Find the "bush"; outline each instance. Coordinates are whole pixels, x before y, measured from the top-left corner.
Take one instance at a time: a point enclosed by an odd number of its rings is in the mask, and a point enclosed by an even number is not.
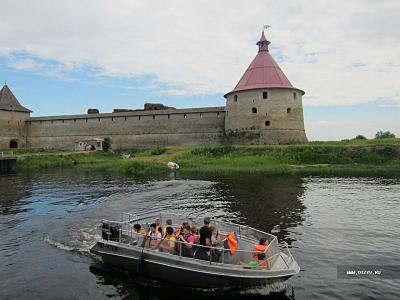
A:
[[[358,135],[353,139],[358,140],[366,140],[367,138],[365,136],[361,135]]]
[[[395,134],[394,134],[389,131],[384,131],[386,132],[381,131],[378,131],[375,135],[375,139],[379,139],[394,138],[396,137]]]
[[[164,147],[154,147],[156,148],[152,148],[150,152],[151,155],[160,155],[166,152],[167,149]]]
[[[105,152],[108,152],[110,150],[111,146],[111,139],[109,137],[105,137],[107,138],[104,138],[104,140],[102,144],[103,148],[104,153]]]

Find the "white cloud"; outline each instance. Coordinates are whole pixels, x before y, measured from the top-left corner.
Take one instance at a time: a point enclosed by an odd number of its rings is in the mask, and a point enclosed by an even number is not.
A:
[[[3,0],[0,12],[0,55],[7,57],[19,52],[28,53],[32,57],[9,64],[14,68],[38,71],[56,77],[82,67],[94,69],[102,76],[114,76],[132,78],[132,88],[137,85],[134,80],[147,75],[153,79],[147,87],[159,88],[168,95],[186,95],[216,93],[224,94],[233,88],[257,51],[255,43],[261,32],[261,25],[267,23],[273,25],[267,34],[272,41],[271,52],[275,57],[281,56],[285,59],[280,65],[294,85],[306,91],[305,105],[343,105],[378,102],[383,99],[385,104],[398,103],[400,70],[400,40],[397,35],[400,24],[400,2],[393,0],[363,0],[341,1],[316,0],[306,1],[294,0],[284,1],[260,0],[251,2],[222,0],[218,1],[159,0],[149,1],[111,1],[101,0],[61,1],[43,0],[39,1]],[[46,60],[58,62],[46,67],[41,65]]]

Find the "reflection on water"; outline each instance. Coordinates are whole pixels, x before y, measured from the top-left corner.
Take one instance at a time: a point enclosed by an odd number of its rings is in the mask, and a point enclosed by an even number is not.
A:
[[[134,178],[119,175],[59,170],[25,174],[0,175],[0,230],[3,234],[0,246],[0,295],[5,298],[15,298],[50,299],[62,296],[66,298],[129,298],[133,299],[204,298],[203,292],[168,286],[127,273],[108,269],[97,261],[87,250],[99,238],[98,227],[100,219],[117,219],[122,211],[137,213],[158,209],[168,212],[178,212],[199,216],[208,215],[236,223],[245,224],[276,234],[280,240],[286,240],[291,246],[291,251],[301,267],[301,273],[289,281],[289,285],[285,292],[268,294],[269,289],[245,291],[240,295],[207,295],[208,298],[251,299],[264,295],[269,299],[291,299],[298,298],[341,299],[358,298],[368,295],[371,299],[392,298],[400,292],[398,285],[394,281],[358,280],[350,282],[336,279],[336,265],[353,263],[362,264],[375,263],[399,265],[400,242],[398,236],[400,206],[399,199],[400,183],[398,179],[352,178],[311,178],[252,175],[228,176],[177,175],[176,179],[168,177]]]

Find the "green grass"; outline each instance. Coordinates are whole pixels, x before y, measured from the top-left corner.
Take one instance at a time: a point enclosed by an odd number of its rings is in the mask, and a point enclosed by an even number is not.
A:
[[[400,176],[400,139],[387,139],[383,140],[356,140],[336,142],[314,142],[298,145],[275,145],[196,147],[160,147],[132,150],[129,158],[123,159],[121,155],[101,152],[84,153],[66,152],[53,153],[39,152],[19,154],[24,160],[19,160],[17,165],[19,169],[35,169],[59,167],[71,167],[110,172],[119,172],[129,174],[165,174],[169,172],[166,166],[168,161],[175,161],[181,166],[181,172],[214,173],[252,173],[277,174],[328,175],[391,175]]]

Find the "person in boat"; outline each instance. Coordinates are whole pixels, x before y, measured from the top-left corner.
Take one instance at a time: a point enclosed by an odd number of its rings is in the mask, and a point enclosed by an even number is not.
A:
[[[177,228],[175,235],[178,237],[181,235],[183,235],[183,229],[184,227],[189,225],[190,224],[186,221],[184,221],[181,226]]]
[[[204,226],[200,228],[199,234],[200,234],[199,238],[199,242],[200,248],[199,246],[196,252],[195,257],[196,258],[203,260],[209,260],[210,251],[211,243],[211,233],[209,227],[211,222],[210,217],[205,217],[203,221],[204,222]],[[201,247],[201,246],[205,246],[206,247]]]
[[[194,238],[191,232],[191,229],[189,225],[185,225],[187,226],[183,227],[183,232],[179,237],[179,241],[183,242],[181,243],[183,244],[179,247],[182,247],[181,254],[182,256],[187,257],[193,257],[193,250],[194,242]]]
[[[157,218],[156,217],[155,222],[157,228],[157,232],[158,230],[159,232],[161,227],[161,233],[163,228],[162,229],[162,225],[161,222],[159,218]]]
[[[258,253],[262,252],[265,253],[268,249],[268,242],[266,238],[261,238],[258,244],[254,246],[253,252],[254,250],[253,256],[253,260],[257,260],[258,254]]]
[[[222,243],[218,230],[213,226],[209,226],[209,229],[211,233],[211,246],[213,247],[211,250],[211,256],[212,256],[211,260],[216,262],[220,260],[219,259],[221,254],[221,250],[216,248],[223,246],[222,245]]]
[[[257,257],[254,261],[254,259],[250,262],[247,264],[251,267],[260,267],[267,268],[268,266],[266,259],[266,256],[264,252],[259,252],[257,255]]]
[[[196,225],[192,225],[191,228],[191,234],[193,235],[194,239],[194,244],[198,244],[200,234],[199,236],[199,230]]]
[[[144,245],[146,234],[146,232],[144,228],[139,224],[134,224],[133,229],[134,227],[135,234],[137,241],[137,245],[141,247],[145,246]]]
[[[147,248],[153,249],[157,249],[159,245],[162,240],[162,234],[157,230],[157,226],[156,223],[152,223],[150,226],[150,230],[146,238],[146,242],[145,244]]]
[[[173,229],[172,227],[166,227],[166,235],[162,241],[160,245],[160,251],[165,252],[167,252],[173,254],[175,253],[175,248],[176,240]]]
[[[163,237],[165,238],[167,235],[167,231],[165,230],[169,227],[171,227],[174,233],[175,231],[172,225],[172,221],[173,220],[169,219],[167,220],[166,221],[166,225],[163,229]]]
[[[254,259],[248,263],[242,262],[240,262],[241,265],[256,268],[268,268],[268,264],[266,260],[266,256],[265,253],[261,252],[259,252],[256,259],[252,258]]]

